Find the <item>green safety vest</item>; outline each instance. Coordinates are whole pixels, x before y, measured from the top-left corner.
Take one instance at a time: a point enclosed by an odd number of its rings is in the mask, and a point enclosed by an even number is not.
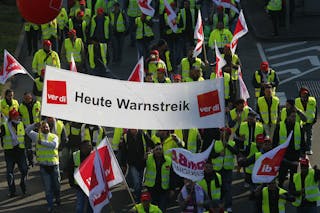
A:
[[[310,202],[320,201],[320,194],[319,185],[318,181],[315,181],[314,178],[315,171],[311,168],[309,168],[307,176],[306,176],[304,181],[305,189],[304,187],[305,193],[305,199]],[[301,191],[302,193],[302,187],[301,172],[294,174],[293,181],[295,185],[296,191]],[[295,198],[297,199],[292,204],[297,207],[301,205],[302,200],[302,196],[301,195]]]
[[[103,135],[104,131],[102,127],[99,127],[99,130],[94,130],[93,132],[92,139],[91,137],[89,128],[85,128],[85,129],[81,131],[82,135],[82,141],[87,140],[93,142],[95,142],[96,146],[98,146],[102,140],[103,139]]]
[[[231,77],[229,73],[224,72],[223,74],[224,82],[224,95],[226,100],[228,100],[230,97],[230,83]],[[216,74],[215,71],[211,73],[210,78],[210,79],[214,79],[216,78]]]
[[[3,125],[5,129],[5,134],[3,138],[3,146],[4,150],[6,150],[13,149],[12,136],[9,130],[8,124],[6,121]],[[23,149],[25,148],[25,144],[24,140],[25,132],[24,126],[22,122],[19,122],[17,125],[16,136],[17,134],[17,138],[19,145],[18,143],[19,148]]]
[[[76,38],[75,42],[73,44],[70,38],[66,38],[64,42],[66,53],[66,57],[68,62],[70,63],[71,61],[71,54],[73,54],[74,60],[76,62],[81,62],[81,53],[83,45],[81,38]]]
[[[86,31],[87,25],[86,21],[83,20],[81,26],[82,30],[83,38],[86,43],[87,40],[86,35]],[[73,21],[70,17],[68,24],[69,31],[75,28],[74,27]]]
[[[143,204],[139,203],[140,204],[137,204],[131,209],[137,212],[138,213],[146,213],[146,211],[144,209]],[[149,207],[149,211],[147,212],[152,213],[162,213],[162,212],[159,208],[159,207],[150,203]]]
[[[225,155],[223,156],[219,156],[213,159],[212,158],[213,168],[216,171],[220,171],[221,169],[232,170],[234,169],[234,156],[230,151],[229,149],[225,148],[221,140],[217,140],[214,144],[214,151],[217,153],[221,153],[219,152],[225,151]],[[235,142],[230,140],[229,139],[228,144],[232,147],[236,146],[235,145]]]
[[[113,150],[116,151],[120,150],[119,149],[119,147],[120,141],[124,131],[123,132],[123,128],[115,128],[114,131],[114,133],[111,145]]]
[[[115,15],[112,11],[112,13],[110,13],[111,24],[114,28],[115,26],[116,32],[121,32],[119,33],[125,32],[126,28],[125,24],[125,20],[123,16],[123,13],[121,12],[119,12],[119,14],[117,18],[117,20],[115,20]]]
[[[186,12],[185,10],[187,9],[183,8],[181,10],[180,8],[180,13],[182,18],[183,24],[183,26],[181,30],[184,31],[186,27]],[[193,9],[190,9],[192,18],[192,28],[196,27],[195,26],[195,10]],[[191,8],[191,6],[189,7]]]
[[[262,154],[263,153],[259,152],[258,148],[255,142],[252,142],[250,146],[250,151],[248,156],[246,157],[249,158],[253,156],[255,156],[255,162]],[[245,168],[245,172],[248,174],[252,174],[253,169],[254,165],[254,163],[250,165],[246,167]]]
[[[221,198],[221,190],[222,182],[221,175],[218,173],[216,173],[216,174],[218,178],[219,184],[221,186],[216,186],[215,179],[211,180],[210,184],[211,196],[212,200],[220,200]],[[206,193],[208,196],[208,188],[207,181],[204,179],[198,182],[198,183]]]
[[[46,68],[44,67],[47,65],[49,65],[55,67],[60,68],[60,61],[59,56],[56,51],[51,51],[50,55],[51,56],[47,57],[47,54],[42,48],[35,53],[32,63],[32,69],[36,71],[39,76],[41,75],[41,70]],[[46,60],[46,61],[43,60],[47,59]]]
[[[58,137],[58,141],[60,145],[61,142],[61,135],[64,128],[64,123],[60,120],[56,120],[56,134]]]
[[[48,166],[54,165],[58,165],[59,163],[59,161],[58,148],[50,148],[46,146],[39,144],[37,140],[36,145],[36,156],[37,160],[40,165],[50,165]],[[48,137],[47,142],[53,142],[57,135],[56,135],[52,133],[48,133]],[[39,133],[38,140],[43,140],[44,138],[43,134],[41,133]]]
[[[144,185],[148,187],[154,187],[157,173],[155,160],[153,154],[149,154],[147,158],[146,165],[145,178]],[[165,155],[164,158],[165,158],[165,162],[162,164],[161,169],[161,186],[163,190],[169,189],[170,170],[171,166],[171,158]]]
[[[94,52],[94,46],[95,45],[91,44],[89,45],[88,46],[88,50],[89,60],[90,68],[93,69],[94,69],[96,65],[95,66],[95,62],[94,57],[95,59]],[[100,43],[100,52],[103,64],[106,65],[107,63],[107,44],[105,43]]]
[[[240,114],[241,122],[243,122],[247,120],[249,111],[249,107],[247,106],[245,106],[243,110]],[[236,121],[237,117],[237,113],[236,108],[232,109],[230,112],[230,116],[232,121]],[[237,123],[232,129],[234,133],[235,131],[239,126],[240,124]]]
[[[104,27],[104,33],[105,39],[107,39],[108,41],[109,37],[109,28],[110,20],[108,16],[105,16]],[[96,27],[96,21],[95,19],[97,15],[94,15],[91,20],[90,36],[91,37],[93,37]]]
[[[42,93],[43,89],[43,80],[41,83],[40,78],[39,76],[38,78],[36,78],[34,82],[36,87],[38,91]],[[37,101],[41,102],[42,100],[42,96],[36,96]]]
[[[264,83],[270,83],[275,81],[275,71],[272,69],[268,75],[267,78],[267,82]],[[261,78],[260,71],[257,70],[255,73],[255,78],[257,83],[261,84]],[[261,88],[259,87],[260,88],[255,88],[255,94],[256,98],[260,97],[261,95]],[[275,95],[275,91],[276,89],[274,86],[272,89],[273,95]]]
[[[68,22],[68,16],[65,8],[61,8],[60,12],[56,19],[57,21],[58,26],[60,30],[64,30],[64,29],[66,26]]]
[[[223,19],[224,28],[229,28],[229,16],[226,14],[224,14]],[[217,25],[218,21],[218,14],[215,13],[213,16],[212,21],[213,19],[213,28],[215,29]]]
[[[19,111],[21,115],[22,121],[25,126],[30,125],[30,119],[28,109],[24,103],[21,103],[19,107]],[[40,122],[40,117],[41,103],[38,101],[36,101],[33,106],[32,109],[32,114],[34,123]]]
[[[296,122],[294,128],[294,144],[295,150],[300,150],[301,135],[300,128],[300,123]],[[280,125],[279,132],[279,143],[282,144],[287,140],[287,130],[286,125],[284,121],[281,121],[279,125]]]
[[[166,70],[167,68],[165,62],[163,60],[159,59],[158,61],[149,61],[148,66],[148,72],[153,74],[153,78],[156,78],[156,74],[158,69],[161,68],[165,69]]]
[[[42,37],[43,40],[46,40],[51,38],[52,37],[57,38],[57,21],[55,18],[54,20],[48,23],[44,24],[41,25]]]
[[[269,0],[267,7],[268,10],[273,11],[281,11],[282,7],[282,0]]]
[[[4,116],[8,117],[9,115],[9,111],[10,111],[14,109],[16,109],[18,112],[19,108],[19,104],[17,100],[13,99],[12,101],[12,105],[10,107],[7,103],[5,98],[4,97],[1,101],[1,112]]]
[[[34,30],[39,30],[39,26],[36,24],[30,22],[26,22],[24,25],[24,28],[26,32],[29,32],[32,27]]]
[[[83,15],[82,20],[84,20],[86,23],[88,27],[89,25],[90,24],[92,15],[91,14],[91,10],[87,8],[84,10],[84,17]],[[80,8],[77,8],[75,14],[77,14],[80,10]]]
[[[141,15],[141,11],[138,5],[138,1],[136,0],[129,0],[129,2],[127,10],[127,14],[130,18],[131,17],[135,18],[140,16]]]
[[[305,110],[301,101],[301,98],[296,98],[295,101],[295,106],[300,110],[304,112],[307,118],[307,122],[302,122],[302,124],[309,123],[313,123],[313,122],[315,118],[316,106],[317,106],[316,99],[313,97],[309,97],[308,100],[306,110]]]
[[[194,82],[194,80],[192,78],[188,77],[182,82]],[[204,81],[204,78],[203,77],[199,77],[196,81]]]
[[[169,73],[172,72],[173,69],[171,63],[170,56],[170,52],[171,51],[167,50],[165,52],[165,61],[167,68],[167,70]]]
[[[174,33],[175,34],[180,34],[182,30],[181,28],[177,27],[177,32],[173,32],[173,31],[169,25],[168,22],[168,17],[167,13],[164,13],[164,15],[165,25],[168,26],[165,32],[167,34],[165,35],[170,35]],[[180,21],[181,16],[180,13],[178,13],[176,18],[176,23],[179,23]]]
[[[269,203],[269,194],[268,187],[264,187],[262,191],[262,209],[263,213],[272,213],[270,212]],[[278,203],[279,213],[284,213],[285,211],[285,200],[281,198],[279,198]],[[286,193],[287,191],[281,188],[280,187],[279,194],[281,195]]]
[[[232,68],[231,72],[231,76],[232,80],[237,81],[239,77],[238,69],[236,69]],[[237,54],[232,54],[232,58],[231,60],[232,64],[236,64],[235,65],[239,64],[239,58]],[[225,54],[221,54],[222,58],[226,57],[225,56]]]
[[[260,111],[261,117],[262,120],[264,124],[270,124],[268,123],[275,124],[277,123],[278,115],[279,98],[274,96],[272,96],[272,104],[270,110],[270,115],[271,121],[269,121],[269,118],[268,105],[265,99],[265,97],[259,97],[258,100],[258,106]]]
[[[209,42],[209,47],[212,49],[214,49],[215,40],[218,48],[223,48],[226,44],[230,44],[231,41],[233,36],[232,37],[232,33],[227,29],[217,30],[219,29],[215,29],[210,33]]]
[[[187,57],[185,59],[184,57],[181,61],[182,78],[182,80],[185,80],[188,76],[189,78],[189,74],[192,67],[196,67],[201,69],[202,61],[200,58],[195,58],[195,61],[191,66],[190,63]],[[201,77],[202,75],[202,70],[201,72]]]
[[[247,146],[249,145],[248,138],[249,140],[249,129],[248,122],[244,121],[246,122],[241,122],[239,129],[239,135],[243,135],[245,136],[244,145]],[[262,123],[258,122],[256,122],[255,125],[254,137],[255,139],[258,134],[263,134],[264,130]]]
[[[198,129],[196,128],[192,128],[188,130],[188,140],[186,142],[187,146],[187,150],[188,150],[193,153],[197,153],[197,141],[199,133]],[[181,130],[176,130],[175,133],[176,134],[178,138],[183,139],[183,130],[179,129]]]
[[[285,107],[283,108],[282,108],[280,117],[282,118],[279,120],[284,121],[285,121],[287,117],[287,111]],[[299,115],[297,113],[296,116],[297,114],[296,118],[296,122],[298,122],[302,124],[304,123],[302,122]]]
[[[137,40],[142,39],[146,37],[150,37],[154,36],[153,32],[151,27],[141,21],[141,17],[137,17],[135,20],[135,24],[137,25],[136,32],[136,38]],[[146,18],[147,21],[150,21],[152,17],[148,16]],[[143,29],[144,27],[144,31],[143,33]]]

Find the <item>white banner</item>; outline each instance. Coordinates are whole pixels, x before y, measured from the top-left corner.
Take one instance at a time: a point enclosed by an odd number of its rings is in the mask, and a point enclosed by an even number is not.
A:
[[[193,181],[199,181],[203,179],[204,175],[204,169],[205,163],[209,156],[214,143],[213,141],[212,143],[207,149],[207,150],[201,153],[193,153],[188,150],[181,148],[176,148],[170,149],[166,152],[171,152],[172,154],[172,166],[175,173],[182,177],[189,179]]]
[[[198,82],[184,83],[161,84],[157,83],[144,83],[115,80],[62,70],[53,67],[47,66],[43,90],[42,115],[55,117],[61,119],[83,123],[122,128],[153,129],[178,129],[201,128],[216,128],[223,127],[225,123],[224,118],[225,111],[224,106],[223,78]]]

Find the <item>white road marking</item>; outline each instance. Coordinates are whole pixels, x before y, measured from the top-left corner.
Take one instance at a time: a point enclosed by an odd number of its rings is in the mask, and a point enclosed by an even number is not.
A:
[[[267,58],[265,54],[262,46],[260,42],[257,42],[256,45],[260,56],[262,61],[267,61]]]
[[[281,80],[279,84],[280,84],[280,85],[288,82],[294,79],[298,78],[302,76],[318,70],[320,70],[320,66],[316,67],[314,67],[308,70],[303,72],[303,73],[293,76],[284,80]]]
[[[279,98],[280,102],[280,106],[285,106],[285,104],[287,100],[286,93],[284,92],[276,92],[276,96]]]
[[[290,47],[302,45],[308,42],[304,41],[303,42],[299,42],[291,43],[283,45],[270,48],[265,49],[266,52],[270,52],[279,50]]]
[[[274,55],[267,58],[270,60],[276,59],[280,58],[296,54],[305,52],[310,51],[315,51],[313,50],[320,51],[320,46],[314,46],[312,47],[311,47],[303,49],[292,51],[285,53]]]
[[[312,66],[320,66],[320,62],[318,56],[304,56],[306,57],[301,57],[296,59],[284,61],[279,63],[273,64],[272,65],[273,67],[277,67],[290,64],[306,60],[309,60]]]
[[[291,68],[293,69],[288,69],[281,71],[277,71],[277,73],[278,75],[290,73],[296,75],[301,73],[301,71],[300,70],[296,68]]]

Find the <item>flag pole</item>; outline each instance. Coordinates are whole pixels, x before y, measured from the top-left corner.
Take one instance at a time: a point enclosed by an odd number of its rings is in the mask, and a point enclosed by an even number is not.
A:
[[[203,45],[203,54],[205,62],[206,64],[208,62],[207,57],[206,50],[206,46],[204,41],[202,47]]]
[[[107,143],[108,149],[112,151],[110,151],[112,155],[112,156],[115,160],[116,164],[117,164],[118,168],[120,168],[122,179],[124,180],[125,186],[127,190],[129,193],[130,198],[132,202],[134,205],[135,207],[136,203],[135,200],[132,194],[125,178],[125,176],[124,176],[120,166],[116,157],[112,148],[111,148],[109,140],[107,136],[105,137],[107,141]]]
[[[34,82],[35,80],[31,74],[26,70],[26,73]]]

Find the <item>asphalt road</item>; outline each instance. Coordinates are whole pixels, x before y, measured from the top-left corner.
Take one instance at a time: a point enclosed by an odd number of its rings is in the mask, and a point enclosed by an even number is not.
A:
[[[318,48],[319,42],[312,42],[304,41],[298,42],[275,43],[257,42],[250,33],[240,40],[238,53],[241,59],[243,66],[243,75],[251,96],[254,96],[253,88],[251,84],[251,79],[254,72],[259,66],[261,60],[268,60],[277,71],[281,72],[280,77],[282,83],[278,91],[280,92],[282,103],[287,97],[292,98],[296,96],[299,86],[303,83],[310,85],[312,89],[311,92],[317,97],[319,88],[317,82],[320,77],[316,72],[319,72],[318,57]],[[39,175],[39,167],[37,166],[30,168],[28,178],[28,196],[22,196],[17,186],[18,197],[8,199],[7,193],[6,172],[3,152],[1,149],[0,154],[0,212],[46,212],[46,204],[43,189]],[[241,174],[234,173],[233,189],[233,211],[237,213],[245,211],[249,213],[254,212],[254,203],[248,199],[248,192],[243,186],[244,182]],[[124,48],[124,61],[119,65],[114,64],[110,66],[113,73],[121,79],[127,79],[137,60],[136,49],[131,47],[125,41]],[[130,203],[129,195],[123,184],[113,190],[113,197],[109,206],[105,208],[103,212],[111,212],[111,206],[114,212],[126,212]],[[61,198],[62,204],[57,212],[74,212],[75,206],[75,191],[69,187],[66,179],[63,179],[61,186]],[[20,99],[24,91],[32,89],[32,82],[27,76],[19,75],[12,81],[11,86],[16,91],[16,97]],[[318,153],[320,149],[319,140],[319,122],[315,125],[314,132],[314,137],[313,150],[315,154],[311,158],[312,164],[319,164],[319,158]],[[32,58],[24,56],[24,60],[20,62],[30,71]],[[174,203],[168,212],[180,212]],[[287,212],[294,212],[293,208],[288,205]],[[248,103],[253,104],[252,97]],[[287,54],[293,53],[282,57],[281,54]],[[304,56],[306,59],[299,59]],[[18,180],[19,175],[17,175],[17,184]]]

